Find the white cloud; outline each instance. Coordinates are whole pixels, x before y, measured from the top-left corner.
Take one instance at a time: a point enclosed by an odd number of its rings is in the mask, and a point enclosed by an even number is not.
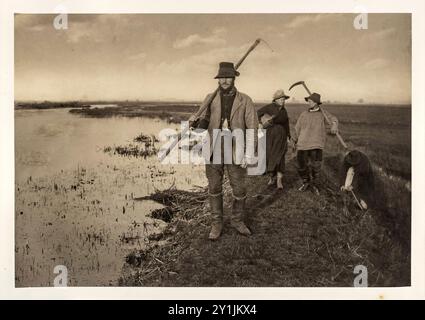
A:
[[[224,61],[231,61],[235,63],[245,54],[252,43],[247,43],[240,46],[233,46],[218,48],[207,50],[202,53],[191,55],[179,60],[177,60],[170,62],[162,62],[158,64],[150,63],[146,63],[146,70],[148,74],[167,74],[174,77],[183,77],[188,74],[192,75],[202,75],[202,77],[213,77],[217,71],[219,62]],[[279,54],[270,50],[267,46],[262,43],[260,43],[256,49],[252,51],[243,64],[248,64],[251,66],[262,66],[271,59],[279,59]]]
[[[14,24],[16,29],[29,29],[36,26],[41,25],[40,19],[39,19],[37,15],[20,14],[16,14],[14,18]]]
[[[121,35],[128,31],[128,26],[137,27],[143,26],[144,22],[140,19],[133,18],[128,15],[120,15],[102,14],[91,18],[85,19],[77,18],[72,15],[68,16],[68,28],[66,31],[68,42],[74,43],[78,43],[84,40],[98,43],[111,41],[111,37]]]
[[[45,30],[46,28],[46,26],[44,25],[38,24],[40,25],[35,25],[27,28],[27,30],[31,31],[40,32]]]
[[[365,63],[364,66],[365,68],[370,69],[377,69],[382,68],[388,65],[389,63],[390,62],[386,59],[378,58],[376,59],[370,60]]]
[[[200,44],[217,45],[221,45],[226,43],[225,39],[223,39],[223,35],[227,32],[225,28],[218,28],[214,30],[212,35],[208,36],[204,36],[204,37],[198,34],[193,34],[186,37],[182,39],[178,39],[174,42],[173,47],[176,49],[181,49],[189,47]]]
[[[127,59],[132,60],[144,60],[147,56],[147,54],[143,52],[142,52],[129,56],[129,58]]]
[[[394,34],[396,30],[395,28],[391,28],[387,29],[381,30],[371,34],[370,37],[376,39],[383,39],[388,37]]]
[[[389,29],[385,29],[374,32],[372,30],[368,31],[368,30],[360,31],[365,33],[361,40],[368,43],[374,43],[374,42],[383,40],[391,36],[396,32],[396,28],[387,28]]]
[[[54,29],[53,21],[55,16],[38,15],[20,14],[16,14],[14,22],[16,30],[24,32],[36,32],[47,31],[50,29]]]
[[[93,35],[97,32],[94,32],[92,27],[91,29],[88,23],[82,22],[77,22],[70,24],[68,19],[68,29],[65,30],[67,37],[67,41],[73,43],[77,43],[81,41],[83,39],[90,39],[96,42],[100,42],[100,38]]]
[[[301,15],[297,16],[290,21],[290,22],[286,24],[286,27],[291,28],[297,28],[305,25],[306,24],[318,22],[324,19],[331,17],[333,15],[327,14],[329,15],[323,14],[319,14],[313,15],[315,14],[310,14],[308,15]]]

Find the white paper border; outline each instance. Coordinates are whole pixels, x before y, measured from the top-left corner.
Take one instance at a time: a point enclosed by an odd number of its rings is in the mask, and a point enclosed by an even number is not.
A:
[[[0,29],[1,52],[0,79],[0,140],[1,152],[0,163],[1,167],[0,178],[0,299],[7,299],[241,299],[425,299],[425,251],[424,184],[425,142],[425,98],[424,94],[425,56],[425,4],[424,0],[372,1],[334,1],[312,0],[275,1],[271,0],[253,1],[154,1],[111,1],[99,0],[45,1],[28,0],[8,1],[3,0],[1,4]],[[343,13],[356,12],[359,6],[366,8],[369,13],[412,13],[412,211],[412,286],[404,288],[155,288],[111,288],[107,287],[89,288],[15,288],[14,271],[14,98],[13,90],[14,77],[14,13],[59,13],[55,9],[59,5],[66,7],[70,13]]]

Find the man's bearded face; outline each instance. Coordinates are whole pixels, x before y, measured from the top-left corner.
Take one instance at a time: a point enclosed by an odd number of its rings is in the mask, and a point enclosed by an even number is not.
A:
[[[219,85],[223,90],[227,90],[231,89],[234,85],[234,78],[219,78],[218,81]]]

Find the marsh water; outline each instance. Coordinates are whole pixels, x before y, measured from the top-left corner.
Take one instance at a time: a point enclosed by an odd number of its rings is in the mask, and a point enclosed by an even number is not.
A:
[[[55,278],[54,267],[62,264],[68,268],[68,286],[95,286],[116,285],[128,252],[135,249],[146,247],[146,235],[162,231],[165,223],[148,217],[151,211],[162,206],[151,201],[140,201],[136,199],[173,185],[179,189],[189,190],[195,186],[205,186],[206,182],[203,167],[194,165],[161,165],[156,156],[145,158],[124,157],[103,152],[105,147],[133,143],[133,139],[141,133],[157,136],[162,128],[179,128],[160,119],[115,117],[109,118],[86,118],[70,114],[68,109],[52,109],[48,110],[15,110],[15,280],[17,286],[52,286]]]

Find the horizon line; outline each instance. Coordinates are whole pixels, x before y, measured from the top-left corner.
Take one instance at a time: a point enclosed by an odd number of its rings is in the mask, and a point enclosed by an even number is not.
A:
[[[82,103],[87,103],[100,102],[109,103],[113,102],[126,103],[146,103],[150,102],[173,103],[195,103],[199,104],[202,103],[202,100],[170,99],[148,99],[144,100],[140,99],[104,99],[106,100],[98,99],[83,99],[55,100],[24,100],[14,99],[14,103],[73,103],[77,102]],[[336,101],[323,101],[322,104],[343,104],[366,105],[412,105],[412,102],[375,102],[369,101],[360,102],[340,101],[334,100]],[[301,100],[297,100],[295,101],[289,101],[285,104],[307,104]],[[254,103],[271,103],[271,100],[253,100]]]

